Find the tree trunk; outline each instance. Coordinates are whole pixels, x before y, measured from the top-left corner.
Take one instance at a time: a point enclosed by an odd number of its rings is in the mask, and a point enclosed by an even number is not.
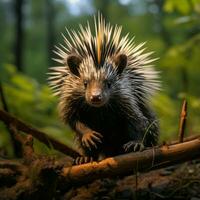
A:
[[[23,23],[23,13],[22,9],[23,5],[23,0],[15,0],[15,4],[14,7],[15,11],[16,25],[16,33],[15,50],[15,63],[16,67],[19,71],[23,71],[23,65],[22,61],[23,55]]]
[[[53,1],[51,0],[46,0],[46,23],[47,39],[47,52],[48,66],[52,66],[53,49],[55,43],[54,26],[54,21],[55,15]]]
[[[165,12],[164,14],[163,9],[164,1],[162,0],[154,0],[154,3],[157,5],[158,11],[157,15],[156,13],[155,21],[161,37],[165,43],[165,44],[168,48],[172,43],[170,36],[170,35],[167,30],[164,24]]]

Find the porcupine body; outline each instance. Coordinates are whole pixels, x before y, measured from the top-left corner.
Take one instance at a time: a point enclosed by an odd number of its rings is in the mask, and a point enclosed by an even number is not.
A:
[[[140,150],[145,146],[152,146],[157,143],[159,131],[158,122],[154,113],[149,106],[150,99],[154,92],[158,90],[160,86],[158,78],[158,72],[154,70],[152,63],[155,59],[150,58],[152,52],[148,53],[144,53],[144,43],[137,45],[134,44],[133,39],[129,40],[128,35],[121,36],[121,27],[111,25],[106,23],[102,16],[98,15],[97,19],[95,19],[95,33],[93,36],[89,23],[84,29],[81,25],[78,32],[67,30],[69,38],[68,40],[63,34],[65,44],[58,47],[55,53],[60,57],[56,61],[61,65],[51,68],[49,80],[50,84],[56,95],[59,95],[59,112],[61,117],[64,122],[69,124],[71,128],[75,131],[78,145],[84,157],[77,159],[77,164],[89,161],[91,157],[96,160],[101,156],[105,157],[120,154],[127,152]]]

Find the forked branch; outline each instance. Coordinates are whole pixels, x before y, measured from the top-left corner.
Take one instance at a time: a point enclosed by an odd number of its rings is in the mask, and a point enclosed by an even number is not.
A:
[[[18,130],[31,135],[40,141],[45,144],[49,147],[52,147],[57,150],[72,157],[76,157],[79,156],[79,153],[75,151],[75,150],[60,142],[47,135],[47,134],[27,124],[13,116],[6,112],[7,111],[0,110],[0,120],[4,122],[5,124],[10,126],[11,125],[15,127]]]

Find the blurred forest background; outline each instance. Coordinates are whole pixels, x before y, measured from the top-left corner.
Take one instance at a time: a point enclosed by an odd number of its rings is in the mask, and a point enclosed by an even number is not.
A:
[[[10,112],[16,116],[42,130],[66,144],[72,145],[73,143],[71,130],[61,123],[56,110],[57,100],[52,94],[47,84],[47,76],[48,68],[55,65],[51,58],[55,56],[52,51],[57,44],[62,41],[61,32],[65,33],[65,27],[77,30],[80,23],[85,25],[87,20],[93,23],[93,15],[99,11],[103,14],[105,18],[113,24],[123,25],[123,33],[129,32],[131,36],[135,36],[135,43],[147,41],[146,45],[150,51],[155,51],[154,56],[160,58],[156,63],[156,68],[161,71],[163,90],[157,95],[153,101],[154,106],[160,121],[161,131],[161,136],[160,141],[177,138],[178,132],[179,117],[183,98],[187,98],[189,108],[187,126],[187,134],[192,134],[200,132],[200,31],[200,0],[39,0],[0,0],[0,79],[8,106]],[[10,156],[13,154],[9,135],[3,123],[0,123],[0,149],[5,148]],[[49,152],[45,147],[36,141],[36,147],[38,151]]]

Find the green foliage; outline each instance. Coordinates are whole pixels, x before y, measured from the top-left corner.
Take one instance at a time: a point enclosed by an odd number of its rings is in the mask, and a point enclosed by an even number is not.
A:
[[[177,11],[183,14],[187,14],[191,12],[192,8],[192,7],[191,3],[193,2],[186,0],[168,0],[165,2],[164,9],[167,12],[172,12],[176,10]]]
[[[167,49],[165,53],[162,57],[160,61],[160,66],[163,76],[162,76],[164,85],[165,93],[172,102],[173,103],[166,108],[171,111],[167,114],[176,114],[176,116],[164,117],[165,121],[162,125],[167,127],[163,130],[165,131],[170,129],[170,127],[175,127],[174,123],[167,125],[169,121],[178,123],[177,119],[178,117],[177,113],[180,112],[181,106],[181,100],[186,97],[189,107],[187,125],[187,133],[191,134],[195,132],[198,133],[200,130],[200,126],[198,122],[200,113],[199,105],[200,103],[199,93],[200,95],[199,81],[200,67],[199,69],[200,57],[200,29],[198,28],[200,24],[199,18],[200,11],[199,13],[200,4],[200,0],[172,0],[166,0],[164,6],[164,11],[175,14],[174,17],[169,19],[170,25],[169,27],[173,27],[177,31],[170,37],[179,38],[181,39],[175,39],[173,44]],[[166,132],[164,135],[164,137],[168,135]],[[160,105],[157,101],[156,106]],[[162,111],[158,108],[158,112]],[[167,113],[167,110],[163,114]]]
[[[29,77],[17,72],[14,66],[10,65],[4,65],[1,71],[1,75],[0,77],[3,82],[3,87],[7,103],[11,113],[21,119],[30,124],[37,126],[39,129],[44,131],[53,137],[69,145],[72,145],[72,134],[68,127],[66,127],[62,124],[58,118],[58,115],[55,108],[56,108],[57,102],[55,97],[53,97],[47,85],[41,85],[35,80]],[[3,143],[8,143],[7,139],[9,139],[6,135],[6,131],[4,128],[3,140],[2,138]],[[44,149],[46,148],[41,146],[42,145],[38,145]],[[3,144],[0,143],[0,148]]]
[[[162,92],[153,99],[153,105],[157,114],[159,117],[159,118],[161,133],[160,141],[171,139],[173,139],[177,137],[178,133],[178,123],[180,108],[175,105],[174,101],[167,96],[166,93]]]

